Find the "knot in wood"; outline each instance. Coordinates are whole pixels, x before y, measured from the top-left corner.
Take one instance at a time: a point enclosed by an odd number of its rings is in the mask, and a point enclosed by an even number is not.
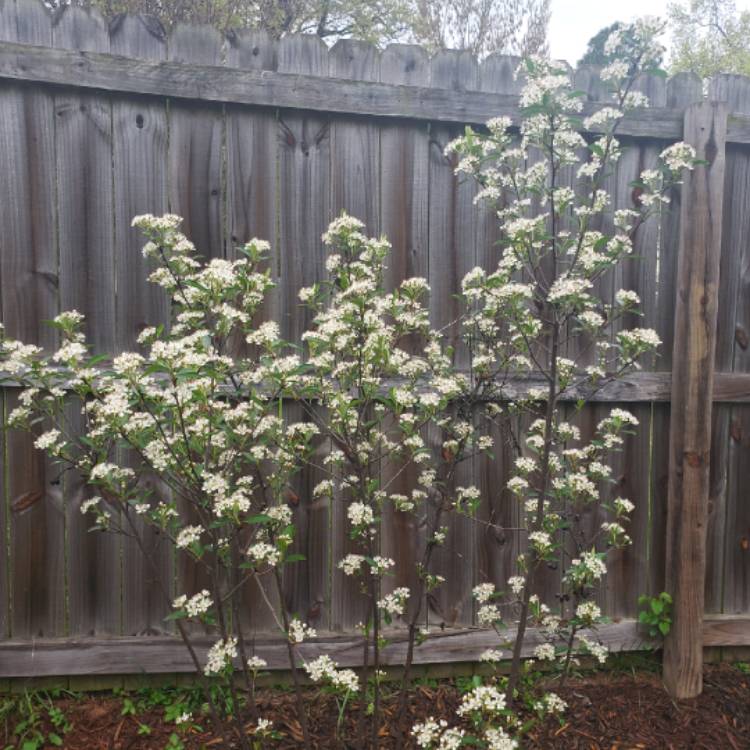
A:
[[[703,466],[704,462],[704,457],[702,454],[694,452],[685,452],[684,457],[689,466],[696,468]]]

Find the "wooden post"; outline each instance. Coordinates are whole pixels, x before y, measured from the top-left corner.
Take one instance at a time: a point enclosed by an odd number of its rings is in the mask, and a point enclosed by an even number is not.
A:
[[[674,600],[672,629],[665,641],[664,660],[664,681],[672,696],[679,699],[697,696],[702,690],[702,637],[706,551],[706,520],[709,490],[711,418],[721,245],[727,107],[722,102],[700,102],[685,109],[684,140],[695,147],[698,158],[706,162],[685,175],[682,191],[680,247],[678,265],[673,355],[666,565],[666,585]]]

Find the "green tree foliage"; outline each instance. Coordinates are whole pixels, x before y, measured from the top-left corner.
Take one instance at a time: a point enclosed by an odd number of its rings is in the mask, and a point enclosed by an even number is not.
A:
[[[206,24],[223,31],[243,27],[264,28],[272,37],[277,38],[293,33],[311,33],[327,39],[350,37],[377,43],[385,43],[401,37],[407,31],[411,14],[408,0],[47,0],[49,5],[54,8],[71,3],[95,8],[109,18],[121,13],[141,13],[156,17],[167,29],[178,23]]]
[[[469,49],[480,58],[495,51],[524,56],[547,52],[547,29],[549,21],[551,0],[415,0],[411,26],[411,31],[416,41],[433,50],[446,48]]]
[[[606,51],[605,47],[607,40],[616,31],[620,33],[625,44],[631,46],[635,43],[631,27],[621,22],[616,22],[603,28],[588,40],[587,49],[582,58],[579,60],[578,65],[588,65],[605,66],[613,61],[614,56]],[[661,65],[663,61],[663,53],[660,53],[656,62],[657,66]]]
[[[341,38],[354,38],[381,45],[394,41],[410,41],[422,44],[431,49],[454,48],[469,49],[480,57],[495,51],[521,55],[545,52],[551,0],[46,0],[53,9],[72,2],[94,8],[109,18],[121,13],[142,13],[156,17],[167,29],[178,23],[206,24],[223,31],[241,27],[264,28],[274,39],[293,33],[311,33],[331,42]]]
[[[672,57],[669,72],[693,72],[706,79],[718,73],[729,73],[750,74],[750,11],[738,11],[734,0],[692,0],[670,5],[668,13],[672,40]]]

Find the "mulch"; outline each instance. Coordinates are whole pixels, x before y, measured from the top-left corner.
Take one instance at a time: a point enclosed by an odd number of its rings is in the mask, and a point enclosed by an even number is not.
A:
[[[673,702],[666,693],[657,674],[642,672],[627,674],[601,673],[572,681],[564,688],[555,691],[570,705],[563,721],[552,719],[531,729],[523,746],[531,750],[622,750],[643,749],[686,750],[750,750],[750,676],[729,665],[717,665],[706,668],[703,695],[693,700]],[[161,713],[155,710],[134,716],[122,716],[122,699],[111,696],[95,694],[76,699],[63,699],[58,702],[72,724],[72,729],[65,735],[64,749],[76,750],[163,750],[175,726],[164,722]],[[354,705],[345,713],[340,725],[337,739],[338,710],[332,698],[318,693],[310,693],[310,725],[315,747],[336,750],[355,746],[351,739],[357,736],[359,713]],[[290,692],[266,690],[258,695],[262,716],[272,720],[283,738],[270,746],[284,750],[301,747],[301,731],[295,716],[294,697]],[[461,697],[449,682],[416,687],[412,692],[410,710],[412,722],[430,716],[448,719],[451,724]],[[222,748],[222,742],[206,732],[181,737],[189,750]],[[385,700],[385,723],[380,732],[380,748],[394,748],[396,744],[387,726],[387,719],[395,713],[395,698]],[[148,724],[152,730],[149,736],[138,735],[139,724]],[[0,728],[0,738],[6,747],[11,741]]]

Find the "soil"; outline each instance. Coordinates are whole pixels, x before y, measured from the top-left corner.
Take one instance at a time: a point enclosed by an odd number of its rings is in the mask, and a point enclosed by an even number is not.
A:
[[[666,693],[657,674],[642,672],[627,674],[602,673],[572,681],[564,688],[555,690],[569,705],[565,720],[552,719],[529,730],[524,747],[533,750],[610,750],[655,749],[750,750],[750,675],[725,664],[708,667],[705,674],[703,694],[696,699],[675,703]],[[162,712],[155,710],[134,716],[122,716],[122,699],[104,694],[57,701],[73,726],[64,738],[64,749],[74,750],[164,750],[175,725],[164,722]],[[288,692],[266,690],[258,695],[262,715],[272,720],[283,738],[267,746],[286,750],[301,747],[301,729],[295,717],[294,696]],[[446,718],[452,724],[460,697],[452,683],[442,682],[415,688],[410,705],[411,723],[427,716]],[[356,746],[336,739],[338,711],[331,697],[317,693],[310,693],[310,724],[314,747],[331,750]],[[226,747],[211,734],[195,732],[181,736],[188,750]],[[396,711],[396,698],[386,701],[379,746],[383,748],[396,747],[387,723]],[[339,736],[350,739],[357,736],[358,710],[352,705],[344,716]],[[149,725],[152,733],[146,737],[138,734],[139,723]],[[2,748],[12,744],[12,739],[1,734]]]

